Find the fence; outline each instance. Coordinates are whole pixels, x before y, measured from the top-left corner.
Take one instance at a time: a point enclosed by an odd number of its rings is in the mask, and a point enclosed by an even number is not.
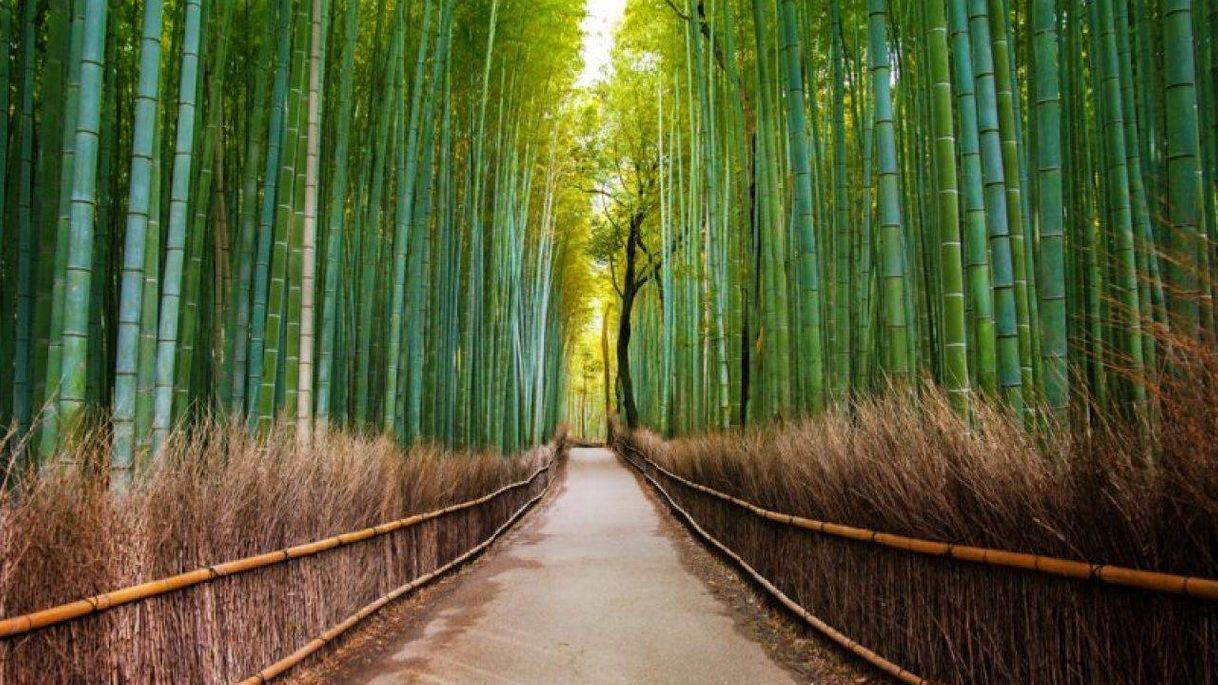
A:
[[[688,480],[663,468],[623,436],[618,436],[619,453],[643,475],[696,530],[740,565],[783,603],[831,639],[902,681],[924,682],[1131,683],[1214,682],[1218,675],[1218,581],[902,537],[770,511]]]
[[[528,477],[473,500],[313,542],[202,568],[0,621],[0,682],[214,682],[265,682],[298,663],[381,606],[425,584],[482,551],[549,490],[564,450],[560,439],[547,461]]]

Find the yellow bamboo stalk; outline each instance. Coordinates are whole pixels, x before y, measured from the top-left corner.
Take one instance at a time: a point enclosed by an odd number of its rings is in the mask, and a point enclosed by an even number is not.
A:
[[[411,527],[432,519],[481,505],[509,491],[527,486],[556,462],[554,456],[525,479],[504,486],[484,496],[422,514],[414,515],[362,529],[291,547],[204,567],[73,601],[30,613],[0,620],[0,639],[15,637],[123,605],[159,596],[215,580],[309,556]],[[556,446],[555,455],[561,451]]]
[[[1172,594],[1207,600],[1218,600],[1218,579],[1178,575],[1041,555],[934,541],[822,521],[768,510],[749,502],[686,479],[660,466],[639,449],[625,442],[618,442],[621,446],[646,461],[652,468],[684,486],[738,506],[761,518],[835,537],[874,544],[923,555],[944,557],[983,565],[1028,571],[1060,577],[1083,580],[1165,594]]]

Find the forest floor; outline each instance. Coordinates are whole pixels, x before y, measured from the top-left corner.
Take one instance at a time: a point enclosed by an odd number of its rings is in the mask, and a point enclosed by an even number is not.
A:
[[[561,487],[477,562],[417,596],[387,609],[348,639],[319,664],[295,677],[296,682],[384,685],[398,683],[865,683],[876,679],[773,607],[721,560],[688,535],[633,474],[606,449],[574,449]]]

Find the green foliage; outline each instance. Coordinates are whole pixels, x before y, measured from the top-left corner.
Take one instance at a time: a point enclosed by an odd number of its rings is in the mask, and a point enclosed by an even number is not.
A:
[[[256,432],[277,419],[296,424],[302,438],[335,427],[380,427],[403,440],[518,449],[546,438],[560,418],[560,381],[572,322],[586,320],[584,244],[589,208],[579,183],[577,109],[564,102],[578,71],[580,1],[357,0],[145,1],[128,5],[53,0],[43,13],[34,2],[4,3],[0,29],[18,60],[5,60],[3,95],[18,95],[4,110],[10,154],[0,155],[4,181],[0,273],[16,275],[0,301],[5,376],[14,380],[0,407],[25,439],[9,441],[11,457],[41,443],[44,457],[65,450],[60,426],[75,428],[85,404],[104,406],[114,432],[114,484],[123,488],[138,467],[157,455],[169,430],[215,412],[244,416]]]
[[[257,432],[281,416],[306,436],[335,426],[382,430],[402,439],[514,450],[540,439],[584,398],[671,433],[717,429],[810,412],[926,376],[944,385],[963,414],[976,393],[999,395],[1028,423],[1094,416],[1101,405],[1153,418],[1147,391],[1178,367],[1178,337],[1212,342],[1218,154],[1213,2],[1114,0],[630,0],[605,80],[576,89],[584,3],[577,0],[144,0],[134,3],[11,0],[0,5],[0,35],[9,49],[0,73],[0,329],[0,414],[20,435],[7,456],[51,458],[82,416],[109,416],[119,485],[159,449],[156,437],[214,411],[239,415]],[[595,358],[611,381],[591,383]]]
[[[632,0],[618,34],[612,78],[598,88],[597,186],[612,197],[598,206],[591,251],[612,278],[631,339],[616,365],[633,360],[633,394],[618,381],[619,406],[639,405],[638,422],[683,434],[816,411],[824,396],[840,403],[926,376],[945,386],[956,410],[966,416],[976,393],[999,396],[1030,426],[1050,421],[1089,421],[1110,407],[1154,428],[1148,392],[1186,353],[1180,338],[1212,345],[1215,183],[1215,89],[1211,4],[1181,0],[1162,5],[1134,0],[837,0],[819,4],[736,0]],[[623,206],[651,207],[641,235],[649,278],[632,294],[622,285],[631,247]],[[658,179],[628,205],[622,201],[641,169]]]

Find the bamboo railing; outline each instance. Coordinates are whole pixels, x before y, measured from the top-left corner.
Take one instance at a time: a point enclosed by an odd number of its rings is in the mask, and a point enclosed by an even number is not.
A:
[[[948,558],[971,563],[1032,572],[1078,580],[1083,580],[1159,593],[1179,595],[1206,600],[1218,600],[1218,580],[1214,579],[1157,572],[1026,553],[934,541],[822,521],[773,511],[681,477],[659,465],[639,449],[622,440],[619,445],[643,459],[650,466],[667,477],[689,488],[737,506],[762,519],[835,537],[873,544],[922,555]]]
[[[391,602],[429,583],[481,553],[509,528],[534,504],[548,493],[548,487],[525,503],[485,540],[446,564],[399,587],[380,597],[325,631],[288,656],[267,667],[258,673],[242,681],[240,685],[261,685],[283,674],[360,622]]]
[[[714,500],[726,503],[782,528],[804,530],[836,539],[893,549],[927,558],[949,559],[985,567],[1004,569],[1136,590],[1164,597],[1183,597],[1203,601],[1197,606],[1210,606],[1207,600],[1218,599],[1218,580],[1170,574],[1047,556],[939,542],[821,521],[773,511],[682,477],[658,464],[645,452],[625,439],[615,441],[620,456],[640,473],[695,533],[732,560],[777,600],[815,629],[840,646],[901,682],[926,684],[926,679],[876,653],[814,615],[759,572],[738,552],[714,537],[678,500],[661,481],[668,481]],[[870,639],[879,644],[884,639],[873,634]]]
[[[818,631],[840,646],[897,680],[910,685],[927,685],[931,682],[891,661],[849,637],[810,612],[786,594],[756,570],[732,549],[711,535],[649,474],[645,468],[622,455],[625,461],[637,469],[640,473],[687,523],[692,530],[721,552],[730,558],[778,601]],[[617,442],[641,458],[654,469],[668,476],[681,480],[680,478],[660,467],[646,455],[627,443]]]
[[[204,567],[73,601],[30,613],[0,620],[0,640],[33,632],[120,606],[164,595],[190,587],[280,564],[389,534],[459,511],[476,507],[492,500],[507,492],[531,485],[540,475],[555,465],[561,449],[556,447],[554,455],[525,479],[506,485],[484,496],[421,514],[417,514],[374,526],[278,550]],[[538,498],[533,498],[512,516],[511,522]],[[454,562],[444,566],[445,570],[454,566]],[[498,530],[487,542],[499,535]]]

